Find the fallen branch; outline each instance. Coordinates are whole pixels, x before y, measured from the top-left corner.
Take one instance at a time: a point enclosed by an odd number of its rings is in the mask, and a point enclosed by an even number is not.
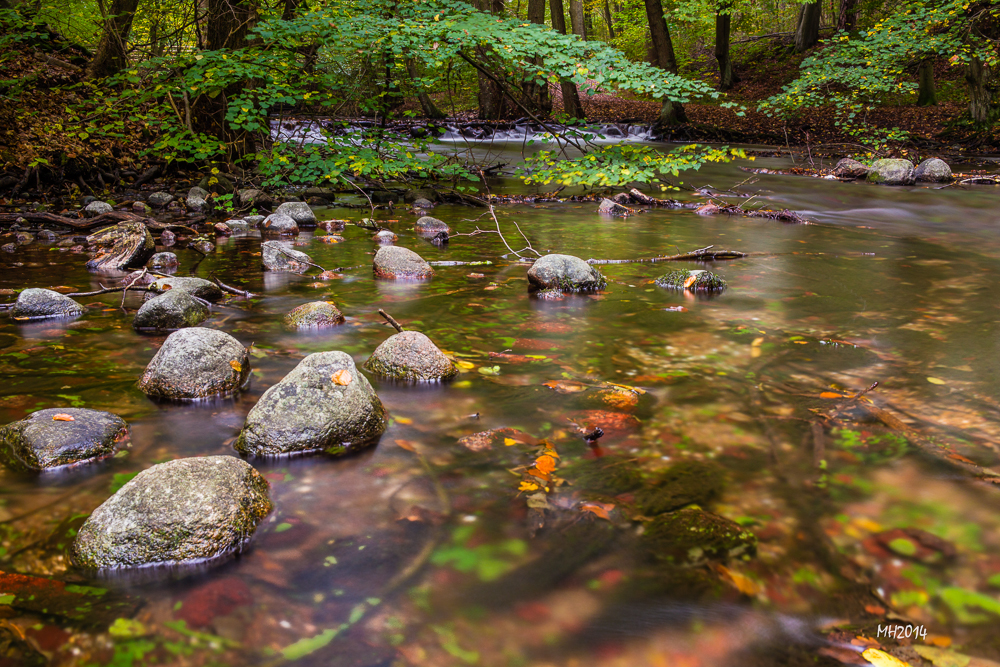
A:
[[[283,254],[297,262],[303,263],[318,269],[323,272],[328,271],[323,267],[308,261],[303,260],[296,256],[291,254],[284,249],[280,247],[276,247],[277,250]]]
[[[240,290],[222,283],[216,276],[212,276],[212,279],[219,288],[225,292],[242,297],[247,299],[258,296],[246,290]]]
[[[155,292],[155,290],[143,287],[136,287],[131,284],[117,287],[106,287],[100,283],[101,289],[96,291],[80,293],[70,293],[65,295],[69,297],[88,297],[111,293],[122,292],[129,289],[136,291],[147,292]]]
[[[403,327],[390,315],[383,310],[384,309],[379,309],[378,312],[384,319],[400,333],[404,331]]]
[[[126,221],[155,222],[150,219],[125,211],[113,211],[85,220],[74,219],[46,212],[0,213],[0,224],[13,224],[22,218],[29,222],[55,224],[81,230],[87,230],[104,225],[108,225]]]
[[[710,246],[685,253],[668,256],[661,256],[650,258],[626,259],[619,260],[607,259],[588,259],[586,263],[599,265],[608,264],[641,263],[649,263],[665,261],[713,261],[743,258],[750,255],[744,252],[731,250],[710,250],[715,246]]]

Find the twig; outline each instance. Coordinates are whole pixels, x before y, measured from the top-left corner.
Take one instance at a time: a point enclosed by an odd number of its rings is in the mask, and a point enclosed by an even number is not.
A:
[[[608,259],[588,259],[586,263],[599,265],[608,264],[641,263],[649,263],[665,261],[709,261],[734,259],[748,257],[749,253],[739,251],[727,250],[712,251],[713,245],[685,253],[659,257],[616,260]]]
[[[308,261],[303,260],[296,256],[291,254],[284,249],[280,247],[275,247],[278,251],[297,262],[303,263],[313,267],[319,269],[323,272],[327,271],[326,269],[318,265]]]
[[[246,290],[240,290],[222,283],[217,277],[213,276],[212,280],[225,292],[246,298],[247,299],[258,296]]]
[[[404,330],[402,326],[390,315],[383,310],[384,309],[379,309],[378,312],[388,323],[396,329],[398,333],[402,333]]]
[[[368,200],[371,212],[372,219],[374,222],[375,214],[375,206],[370,197],[365,191],[347,178],[342,176],[343,180],[356,189]]]
[[[70,293],[65,296],[72,297],[84,297],[95,296],[109,293],[122,292],[130,288],[136,291],[148,292],[152,292],[156,291],[148,288],[140,287],[134,287],[131,285],[115,287],[106,287],[100,283],[102,289],[96,291],[81,293]]]
[[[124,310],[124,305],[125,299],[127,295],[127,290],[131,287],[147,274],[147,269],[143,268],[139,275],[135,276],[129,283],[123,286],[122,294],[122,298],[120,306],[121,309]]]

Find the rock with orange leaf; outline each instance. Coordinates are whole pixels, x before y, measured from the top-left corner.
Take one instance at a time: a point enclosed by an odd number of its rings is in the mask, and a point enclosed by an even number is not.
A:
[[[9,468],[20,471],[40,471],[84,463],[112,456],[129,439],[129,427],[121,417],[107,412],[77,408],[59,408],[36,411],[22,420],[8,424],[0,429],[0,458]]]
[[[727,285],[725,280],[715,274],[706,270],[674,270],[654,280],[659,287],[695,291],[723,291]]]

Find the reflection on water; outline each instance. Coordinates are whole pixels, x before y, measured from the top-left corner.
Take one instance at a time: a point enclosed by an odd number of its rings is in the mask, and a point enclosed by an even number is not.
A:
[[[159,663],[224,664],[487,665],[837,664],[867,647],[856,640],[893,618],[924,626],[967,654],[990,657],[999,649],[989,631],[1000,606],[1000,517],[989,471],[998,465],[997,247],[993,190],[888,188],[768,175],[748,186],[768,207],[797,209],[819,224],[793,226],[762,219],[698,216],[687,210],[653,211],[625,220],[602,219],[591,202],[498,208],[499,223],[516,219],[537,249],[604,259],[649,257],[713,245],[754,253],[748,258],[709,266],[730,284],[722,296],[706,300],[656,287],[652,281],[675,264],[603,264],[608,290],[551,301],[529,298],[524,265],[498,259],[507,250],[495,235],[457,236],[441,248],[415,236],[410,213],[393,213],[398,241],[431,261],[492,260],[493,265],[437,267],[432,281],[402,284],[373,281],[370,231],[348,225],[344,243],[325,244],[304,233],[293,242],[323,268],[363,266],[333,280],[260,271],[260,238],[232,237],[207,258],[181,248],[179,275],[213,276],[263,296],[218,303],[207,323],[253,346],[251,384],[238,398],[195,404],[155,403],[138,392],[136,381],[164,337],[137,335],[130,326],[140,295],[87,297],[85,316],[71,322],[0,323],[0,423],[42,408],[74,406],[118,412],[132,425],[132,448],[118,457],[51,477],[0,472],[0,566],[6,570],[107,588],[143,629],[102,636],[113,616],[94,629],[57,612],[0,606],[0,614],[28,632],[28,649],[62,664]],[[344,350],[360,364],[392,332],[377,309],[430,337],[463,367],[457,380],[443,385],[406,385],[370,378],[393,420],[377,447],[345,459],[314,456],[250,461],[268,479],[275,507],[247,551],[223,563],[171,571],[169,577],[88,579],[68,565],[64,551],[84,517],[138,470],[181,456],[235,455],[231,444],[258,397],[312,351]],[[69,286],[83,292],[108,279],[86,273],[83,257],[37,242],[1,259],[0,288]],[[286,328],[281,318],[294,307],[313,300],[334,300],[348,320],[336,329],[302,334]],[[675,554],[684,535],[657,542],[658,521],[697,516],[706,538]],[[725,188],[746,178],[735,166],[715,166],[689,178],[689,185]],[[433,212],[460,233],[474,230],[478,210],[442,205]],[[522,485],[548,451],[556,463],[544,489]],[[677,475],[678,464],[711,463],[711,483]],[[364,218],[370,213],[330,208],[322,216]],[[853,395],[878,380],[869,404]],[[493,190],[525,190],[515,183],[497,183]],[[785,162],[767,158],[754,166],[781,167]],[[728,537],[707,530],[726,525]]]

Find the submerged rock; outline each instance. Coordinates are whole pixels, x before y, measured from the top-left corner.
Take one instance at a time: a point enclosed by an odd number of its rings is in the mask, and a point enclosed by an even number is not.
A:
[[[155,252],[155,242],[146,225],[136,221],[127,221],[101,230],[87,237],[87,244],[98,247],[98,252],[86,265],[89,270],[124,269],[142,266]]]
[[[274,241],[267,241],[262,244],[261,248],[263,268],[269,271],[295,272],[297,273],[307,271],[310,267],[311,257],[304,253],[285,246],[282,242]]]
[[[316,216],[309,205],[304,202],[286,202],[277,207],[273,214],[278,215],[285,215],[293,219],[297,225],[304,226],[316,226],[317,222]]]
[[[411,203],[416,207],[421,208],[431,208],[438,199],[438,195],[433,189],[427,188],[416,188],[405,191],[403,198],[404,202]],[[420,205],[426,202],[426,205]]]
[[[448,225],[442,221],[436,218],[428,216],[423,216],[416,221],[414,227],[417,232],[423,234],[436,234],[440,232],[449,232],[451,231]]]
[[[245,548],[260,522],[272,509],[267,481],[246,462],[230,456],[210,456],[175,460],[159,464],[141,472],[94,511],[81,528],[71,548],[72,561],[80,567],[97,569],[190,563],[218,558]]]
[[[331,454],[340,455],[355,451],[371,444],[385,431],[386,423],[384,408],[370,383],[357,369],[351,357],[344,352],[333,351],[310,354],[278,383],[267,390],[248,414],[245,425],[234,446],[240,453],[259,456],[275,456],[323,450]]]
[[[413,209],[418,210],[428,210],[434,207],[435,205],[431,200],[421,197],[414,200],[412,204]]]
[[[94,461],[113,455],[129,437],[128,424],[120,417],[111,413],[81,408],[56,408],[42,410],[33,413],[24,419],[4,426],[0,430],[0,459],[11,469],[21,471],[38,471]]]
[[[113,208],[110,204],[102,201],[93,201],[84,206],[83,213],[84,217],[93,217],[112,212]]]
[[[331,219],[318,222],[319,227],[328,232],[335,232],[344,230],[348,222],[347,220],[337,219]]]
[[[946,182],[951,181],[953,177],[951,168],[947,163],[940,159],[936,158],[928,158],[918,164],[914,171],[914,176],[916,181],[927,182]]]
[[[187,327],[197,326],[209,316],[209,309],[194,298],[187,291],[177,289],[165,292],[145,302],[136,314],[133,321],[133,326],[136,330],[159,331],[171,331]]]
[[[880,159],[872,163],[868,178],[871,182],[889,185],[909,185],[915,183],[914,166],[910,161],[903,159]]]
[[[574,256],[559,254],[550,254],[537,259],[528,270],[529,288],[534,289],[558,289],[565,292],[594,291],[603,289],[608,282],[599,271],[583,260]]]
[[[426,335],[415,331],[403,331],[390,337],[379,346],[364,365],[366,369],[379,375],[399,380],[435,381],[451,378],[458,374],[457,368]]]
[[[654,516],[692,504],[703,505],[718,497],[723,488],[724,472],[720,467],[712,463],[694,460],[677,463],[648,482],[643,489],[636,493],[636,501],[645,516]]]
[[[272,236],[287,235],[296,235],[299,231],[299,227],[295,220],[291,217],[283,213],[273,213],[265,218],[261,226],[262,232],[266,235]]]
[[[675,270],[657,278],[655,282],[659,287],[696,291],[723,291],[727,285],[726,281],[717,275],[706,270]]]
[[[376,278],[393,279],[421,279],[430,278],[434,272],[433,268],[422,258],[416,253],[409,249],[397,246],[386,246],[379,249],[375,256],[373,263],[374,274]]]
[[[153,255],[147,263],[147,267],[152,268],[174,268],[178,267],[179,263],[178,257],[173,252],[161,252]]]
[[[248,351],[233,337],[221,331],[198,327],[192,327],[178,330],[167,337],[160,349],[149,363],[138,385],[140,390],[152,397],[168,399],[195,399],[229,395],[238,392],[247,382],[250,372],[250,360]]]
[[[373,237],[374,241],[380,244],[388,245],[393,243],[398,240],[398,236],[390,230],[379,230]]]
[[[289,326],[301,329],[310,328],[325,328],[335,326],[344,322],[345,318],[333,302],[326,302],[318,301],[304,304],[295,308],[285,316],[285,323]]]
[[[833,171],[834,175],[841,178],[847,178],[854,179],[866,177],[870,171],[869,167],[857,160],[850,158],[843,158],[838,162]]]
[[[748,558],[756,553],[756,536],[729,519],[698,509],[690,508],[659,515],[647,525],[643,538],[644,545],[655,559],[675,565],[696,564],[709,560],[727,560],[731,558]]]
[[[42,288],[29,288],[21,291],[10,315],[16,319],[39,319],[63,317],[78,317],[84,312],[84,307],[72,299],[55,291]]]
[[[222,298],[223,293],[217,284],[201,278],[193,277],[176,276],[167,278],[158,278],[150,284],[149,288],[156,292],[164,292],[174,290],[184,291],[196,297],[210,301],[216,301]]]

